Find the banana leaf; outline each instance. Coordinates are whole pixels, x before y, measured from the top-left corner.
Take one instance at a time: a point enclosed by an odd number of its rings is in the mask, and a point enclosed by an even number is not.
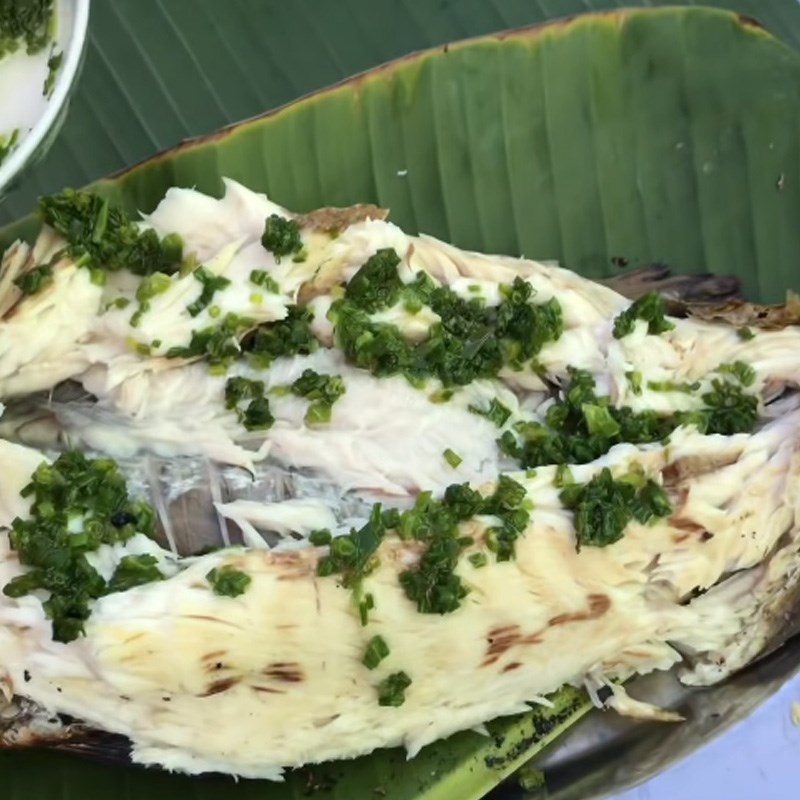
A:
[[[431,233],[464,247],[553,259],[594,278],[629,266],[661,260],[684,272],[707,270],[737,274],[752,299],[775,300],[793,283],[800,254],[800,56],[750,20],[733,13],[707,9],[667,8],[584,15],[570,20],[457,43],[416,54],[311,95],[268,114],[183,145],[93,185],[96,190],[131,209],[150,211],[170,185],[184,185],[219,194],[222,175],[235,178],[295,210],[368,201],[391,208],[391,218],[407,230]],[[586,698],[570,689],[553,696],[554,707],[492,724],[489,739],[469,732],[430,746],[410,763],[399,750],[295,773],[282,785],[214,778],[190,779],[156,772],[94,765],[56,754],[0,753],[0,788],[6,800],[179,797],[279,800],[311,795],[322,799],[384,797],[388,800],[477,799],[587,710]],[[32,215],[0,230],[0,244],[34,233],[37,223]]]
[[[157,771],[98,764],[62,754],[17,751],[3,754],[0,764],[0,784],[3,800],[109,799],[121,796],[129,800],[158,798],[204,800],[299,800],[310,797],[318,800],[477,800],[583,715],[590,708],[582,692],[565,688],[553,697],[553,707],[489,724],[489,736],[467,731],[425,748],[411,761],[406,760],[405,750],[381,750],[367,757],[306,768],[289,773],[285,782],[235,781],[227,776],[188,777]]]
[[[457,40],[579,13],[630,6],[721,6],[758,19],[768,30],[792,46],[800,49],[800,5],[794,0],[347,0],[327,0],[115,0],[92,3],[85,68],[72,100],[71,111],[50,153],[0,205],[0,226],[20,218],[31,210],[38,195],[69,186],[79,186],[128,166],[187,137],[210,132],[407,53]]]
[[[302,211],[319,205],[372,201],[391,208],[393,220],[410,231],[423,230],[463,247],[552,258],[591,277],[610,276],[623,263],[664,262],[683,272],[711,271],[738,275],[749,298],[776,301],[793,282],[800,242],[800,164],[797,145],[800,58],[747,18],[712,10],[668,8],[581,16],[566,24],[529,28],[424,52],[311,95],[267,115],[179,147],[96,185],[132,209],[151,210],[168,185],[194,185],[205,191],[220,192],[222,174],[263,189],[284,205]],[[20,228],[12,227],[0,235],[5,240]]]

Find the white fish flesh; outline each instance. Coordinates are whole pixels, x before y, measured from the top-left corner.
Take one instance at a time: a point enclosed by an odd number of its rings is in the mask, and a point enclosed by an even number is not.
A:
[[[518,475],[537,511],[518,543],[515,561],[459,568],[470,591],[461,610],[446,616],[419,614],[397,585],[397,572],[420,556],[418,544],[387,536],[379,551],[380,565],[364,582],[376,603],[367,625],[361,626],[350,593],[334,579],[316,576],[320,548],[276,552],[265,549],[228,549],[187,561],[172,578],[99,599],[82,638],[67,644],[54,642],[37,598],[4,599],[0,605],[0,637],[7,686],[45,708],[131,738],[134,760],[192,772],[221,770],[252,777],[278,778],[282,767],[364,754],[378,747],[404,744],[412,754],[425,744],[494,717],[525,710],[525,703],[564,685],[592,679],[607,682],[684,662],[686,680],[718,679],[747,662],[764,642],[766,623],[757,610],[785,592],[785,561],[796,561],[798,542],[797,413],[748,436],[705,437],[686,429],[669,446],[640,449],[621,444],[599,462],[573,468],[580,482],[606,465],[626,472],[635,461],[648,475],[663,476],[673,497],[681,497],[671,518],[650,527],[631,523],[623,540],[611,547],[576,550],[570,513],[564,510],[552,485],[553,468],[542,468],[531,480]],[[210,591],[204,575],[222,564],[236,565],[252,577],[251,588],[239,598],[221,597]],[[376,683],[394,669],[403,669],[413,679],[402,708],[381,707],[376,701]],[[368,640],[379,633],[391,643],[391,654],[377,671],[366,670],[361,661]],[[7,444],[1,454],[4,474],[23,475],[37,456]],[[18,511],[18,482],[3,486],[4,523]],[[14,553],[5,549],[0,566],[4,582],[20,571]],[[681,478],[682,466],[700,458],[711,468]],[[466,523],[478,550],[487,521]],[[128,549],[157,552],[154,543],[137,539]]]
[[[290,213],[231,180],[223,198],[218,201],[194,190],[172,189],[145,222],[161,235],[181,234],[185,248],[211,273],[229,278],[230,284],[214,293],[215,318],[209,305],[193,318],[186,309],[202,290],[192,274],[171,276],[167,290],[153,298],[135,328],[131,323],[140,279],[123,272],[110,274],[100,302],[73,304],[57,282],[43,292],[54,306],[82,314],[81,330],[68,337],[59,328],[58,369],[50,366],[51,339],[38,340],[51,326],[22,329],[15,313],[0,323],[0,342],[26,340],[24,371],[12,356],[0,357],[1,397],[54,386],[68,376],[79,382],[91,396],[90,403],[43,402],[43,412],[54,415],[61,437],[74,446],[88,446],[122,458],[146,450],[161,455],[196,455],[248,468],[269,455],[287,465],[313,468],[347,488],[404,495],[422,488],[440,490],[455,480],[488,481],[509,465],[496,446],[497,435],[520,421],[543,420],[553,388],[568,382],[568,367],[588,370],[612,404],[664,414],[699,409],[720,365],[743,360],[754,370],[753,391],[762,397],[762,406],[796,384],[800,335],[797,326],[761,331],[745,340],[731,324],[672,318],[673,329],[653,337],[642,320],[621,340],[612,336],[613,321],[631,302],[623,295],[551,264],[465,252],[426,236],[412,237],[377,216],[345,226],[336,238],[314,229],[303,229],[305,260],[279,259],[260,244],[265,215]],[[502,301],[502,287],[520,276],[533,287],[537,305],[557,297],[563,318],[563,334],[540,349],[534,369],[504,367],[497,376],[450,388],[453,396],[439,408],[429,401],[443,390],[435,377],[417,390],[400,376],[376,380],[344,361],[333,345],[333,324],[325,317],[335,296],[369,256],[388,246],[398,252],[400,278],[407,284],[420,272],[464,298],[480,297],[490,307]],[[171,348],[187,346],[193,333],[230,313],[249,317],[257,324],[281,319],[299,298],[315,312],[311,328],[322,348],[317,352],[254,369],[242,358],[223,375],[210,374],[204,364],[164,356]],[[296,397],[273,398],[271,404],[276,422],[268,432],[248,432],[224,402],[225,381],[233,374],[264,381],[269,391],[293,381],[306,368],[342,375],[347,392],[333,407],[329,426],[308,426],[302,419],[306,402]],[[371,315],[375,321],[393,323],[410,342],[424,338],[438,316],[425,308],[412,313],[399,304]],[[486,408],[494,398],[511,411],[500,431],[467,409]],[[256,291],[248,277],[253,269],[266,271],[280,291]],[[38,320],[37,294],[15,304]],[[447,446],[463,459],[454,472],[441,458]],[[42,233],[52,250],[53,232]],[[3,430],[16,426],[13,413]],[[122,298],[125,308],[112,306]]]
[[[1,431],[42,448],[0,440],[0,587],[18,586],[37,572],[19,532],[30,524],[46,531],[49,510],[25,489],[39,466],[53,464],[51,445],[78,447],[118,458],[132,493],[151,500],[161,523],[157,541],[142,532],[87,549],[86,562],[108,590],[92,594],[81,630],[55,641],[53,595],[41,588],[0,594],[0,684],[11,708],[0,725],[0,743],[10,746],[66,735],[62,719],[130,741],[133,761],[191,773],[218,772],[279,780],[284,769],[403,745],[411,756],[426,744],[540,702],[564,684],[611,692],[606,704],[626,714],[666,720],[676,716],[628,696],[620,684],[631,676],[675,667],[686,684],[717,682],[752,661],[770,642],[785,604],[794,600],[800,563],[799,424],[800,328],[788,322],[753,330],[721,320],[671,317],[637,309],[626,296],[551,264],[465,252],[425,236],[408,236],[371,206],[294,215],[230,180],[221,200],[174,188],[140,228],[183,239],[184,267],[154,280],[121,270],[98,276],[80,264],[73,244],[46,227],[33,249],[18,243],[5,255],[0,282],[0,397],[10,403]],[[343,345],[336,305],[362,279],[365,262],[393,249],[399,295],[365,314],[374,332],[388,330],[422,354],[446,312],[412,300],[420,280],[484,309],[502,309],[521,280],[525,308],[558,304],[560,330],[527,355],[465,380],[366,369]],[[262,361],[247,357],[250,337],[277,331],[299,306],[314,312],[305,343]],[[509,480],[521,492],[513,503],[482,501],[443,534],[437,527],[453,484],[496,497]],[[218,361],[192,347],[199,331],[217,331],[225,319],[247,320],[232,333],[233,353]],[[279,256],[261,240],[271,216],[295,220],[301,240]],[[339,380],[336,396],[314,417],[310,412],[321,396],[296,387],[308,375]],[[157,569],[158,576],[115,592],[109,588],[130,558]],[[249,426],[235,386],[270,410],[265,424]],[[523,469],[508,439],[541,447],[534,469]],[[580,416],[577,429],[594,450],[559,433],[558,414]],[[65,512],[65,534],[86,535],[91,515]],[[44,266],[47,280],[40,291],[24,292],[16,279]],[[715,402],[731,432],[702,433]],[[630,419],[649,429],[620,443],[618,429]],[[347,548],[364,546],[368,557],[352,575]],[[435,581],[415,594],[414,583],[432,563]],[[575,499],[603,486],[599,507]],[[223,573],[244,583],[218,592]],[[67,378],[81,393],[63,394]]]

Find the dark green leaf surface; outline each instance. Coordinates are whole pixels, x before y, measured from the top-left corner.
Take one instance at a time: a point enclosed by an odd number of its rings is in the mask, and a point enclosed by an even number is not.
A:
[[[612,274],[611,257],[624,256],[632,265],[661,260],[683,271],[735,272],[750,297],[777,301],[793,283],[800,244],[800,168],[797,145],[800,57],[750,25],[713,16],[668,12],[656,22],[646,16],[576,23],[565,37],[559,25],[545,33],[489,41],[413,59],[285,110],[267,121],[245,126],[218,143],[182,150],[104,187],[131,207],[149,211],[173,182],[219,192],[219,175],[228,174],[300,211],[317,205],[372,201],[391,207],[393,219],[410,230],[423,230],[465,247],[551,258],[591,276]],[[9,219],[29,211],[38,192],[84,183],[179,140],[275,105],[404,52],[451,39],[593,9],[617,8],[611,2],[384,2],[378,15],[369,0],[333,4],[310,0],[291,4],[245,0],[155,3],[121,0],[94,4],[89,55],[69,119],[53,151],[0,210]],[[800,44],[800,5],[788,0],[719,3],[757,16],[790,43]]]
[[[411,763],[402,749],[384,750],[354,761],[320,765],[288,774],[286,782],[237,781],[225,776],[187,777],[158,771],[98,764],[62,754],[27,751],[0,752],[0,796],[5,800],[141,800],[191,798],[195,800],[299,800],[306,797],[323,800],[477,800],[588,711],[589,704],[582,692],[565,688],[555,696],[553,709],[540,709],[520,717],[497,720],[489,725],[490,737],[467,731],[423,749]]]
[[[432,233],[462,246],[558,260],[592,277],[610,273],[612,256],[624,256],[632,262],[665,261],[684,271],[708,269],[739,274],[751,298],[777,299],[796,279],[800,257],[799,56],[767,34],[731,15],[676,10],[596,18],[428,53],[314,97],[225,135],[160,157],[98,188],[133,209],[150,210],[173,183],[219,193],[221,175],[229,175],[296,210],[370,200],[392,208],[392,219],[408,229]],[[393,57],[442,42],[574,13],[619,7],[611,1],[483,0],[382,2],[377,14],[375,0],[273,2],[269,0],[119,0],[94,3],[87,65],[64,130],[53,150],[0,210],[7,221],[30,211],[36,194],[86,182],[197,134],[269,108]],[[409,764],[398,750],[314,772],[311,784],[337,777],[333,789],[314,795],[322,800],[381,797],[372,790],[386,788],[388,800],[468,800],[481,795],[586,706],[573,692],[559,693],[555,724],[543,711],[495,725],[501,744],[466,733],[430,747]],[[61,756],[26,753],[0,753],[0,798],[33,800],[177,797],[280,800],[305,796],[307,772],[281,786],[216,778],[201,780],[95,765]],[[790,44],[800,45],[800,7],[791,0],[718,3],[758,17]],[[2,230],[2,239],[34,228],[30,222]]]

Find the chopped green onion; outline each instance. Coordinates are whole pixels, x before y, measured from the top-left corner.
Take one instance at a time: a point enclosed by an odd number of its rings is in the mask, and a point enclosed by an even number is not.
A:
[[[559,464],[556,469],[553,481],[553,485],[557,488],[562,488],[574,483],[574,479],[570,467],[564,464]]]
[[[451,467],[455,469],[462,463],[463,459],[455,452],[452,449],[448,448],[443,452],[443,456],[445,460]]]
[[[576,539],[576,547],[579,551],[582,546],[604,547],[620,540],[628,523],[634,518],[644,525],[671,512],[671,506],[664,489],[651,480],[645,481],[640,477],[630,481],[630,476],[615,480],[608,468],[604,468],[586,484],[572,484],[562,490],[560,498],[565,507],[574,511]]]
[[[332,537],[331,532],[327,529],[316,529],[318,530],[311,531],[308,538],[310,543],[315,546],[324,546],[330,544]]]
[[[380,706],[398,707],[403,705],[405,701],[405,690],[413,683],[405,672],[401,671],[390,674],[378,685],[378,701]]]
[[[474,413],[485,417],[496,426],[499,428],[503,427],[511,415],[511,410],[495,398],[492,398],[487,409],[482,409],[472,405],[468,406],[468,410]]]
[[[469,562],[476,568],[480,568],[485,567],[488,561],[486,554],[481,552],[477,552],[479,553],[474,553],[468,556]]]
[[[263,247],[274,254],[277,261],[282,256],[290,255],[298,252],[302,247],[298,224],[293,220],[282,217],[276,214],[272,214],[265,220],[265,228],[261,240]]]
[[[362,626],[366,626],[368,622],[369,611],[374,608],[374,598],[371,593],[367,593],[358,603],[360,621]]]
[[[369,640],[365,653],[363,657],[362,662],[367,669],[374,670],[390,653],[389,648],[384,639],[379,635],[375,635]]]
[[[311,369],[306,369],[299,378],[295,380],[291,386],[291,390],[295,395],[304,397],[311,401],[305,416],[306,423],[310,425],[330,422],[332,406],[345,392],[345,386],[341,376],[320,374]]]
[[[53,49],[51,52],[47,62],[48,72],[43,85],[43,95],[49,99],[52,95],[55,85],[56,77],[62,63],[64,54],[62,50],[57,52]]]
[[[629,371],[625,373],[626,378],[628,381],[632,394],[638,396],[642,394],[642,373],[639,371],[633,370],[635,371]]]
[[[690,394],[697,391],[701,385],[699,380],[691,383],[685,382],[681,383],[668,380],[663,381],[648,381],[647,386],[651,391],[666,392],[677,392]]]
[[[276,294],[280,293],[280,287],[277,282],[267,271],[255,269],[251,271],[249,278],[252,283],[272,293]]]
[[[108,303],[106,310],[113,308],[118,309],[125,309],[131,302],[129,298],[123,297],[119,297],[114,300]]]
[[[245,410],[243,417],[243,425],[249,431],[269,429],[275,421],[271,411],[268,399],[264,397],[260,397],[251,401]]]
[[[134,587],[157,581],[163,580],[164,576],[158,568],[158,561],[152,554],[124,556],[117,566],[108,584],[107,591],[110,593],[124,591]]]
[[[126,484],[115,462],[107,458],[89,459],[77,451],[62,453],[52,464],[40,464],[20,494],[32,500],[29,519],[15,518],[11,524],[9,543],[21,562],[29,571],[11,580],[2,590],[7,596],[20,597],[41,589],[49,594],[43,605],[47,617],[52,620],[54,640],[67,643],[79,636],[91,611],[91,602],[105,594],[162,577],[150,557],[124,557],[108,584],[89,562],[85,553],[96,550],[102,545],[124,543],[137,533],[152,535],[155,513],[145,502],[129,498]],[[76,532],[74,524],[77,520],[82,528]]]
[[[32,295],[37,293],[53,281],[53,271],[50,263],[37,266],[14,279],[14,283],[24,295]]]
[[[717,372],[725,374],[729,374],[736,378],[744,387],[749,387],[755,382],[756,374],[754,368],[745,362],[739,360],[731,363],[720,364],[717,368]]]
[[[453,397],[454,393],[453,389],[440,389],[433,392],[429,397],[429,402],[436,404],[447,402]]]
[[[198,298],[187,306],[187,310],[192,317],[198,316],[203,310],[209,306],[216,292],[224,289],[230,285],[231,281],[223,276],[217,275],[200,265],[193,273],[194,278],[201,283],[202,289]]]
[[[39,212],[44,222],[67,240],[67,251],[78,265],[110,271],[127,270],[138,275],[175,273],[182,261],[183,242],[178,234],[169,234],[161,240],[153,229],[142,230],[121,207],[112,205],[108,200],[92,193],[66,189],[59,193],[39,198]]]
[[[205,576],[211,586],[214,593],[221,596],[236,597],[244,593],[250,584],[252,580],[250,576],[244,572],[237,569],[231,565],[223,565],[222,567],[213,569]]]
[[[613,336],[618,339],[622,338],[632,332],[637,319],[642,319],[648,323],[648,334],[657,335],[673,329],[675,325],[666,318],[666,309],[663,296],[656,292],[650,292],[638,298],[615,318],[613,326]]]

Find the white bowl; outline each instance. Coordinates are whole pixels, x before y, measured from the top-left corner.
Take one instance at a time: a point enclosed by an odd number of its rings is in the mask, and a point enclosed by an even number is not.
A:
[[[50,43],[38,54],[29,57],[23,48],[0,60],[0,95],[3,99],[0,109],[0,134],[6,135],[18,127],[19,137],[16,145],[0,165],[0,196],[9,190],[22,171],[43,155],[52,143],[64,119],[69,99],[81,65],[86,43],[90,0],[55,0],[56,26],[54,38],[55,50],[64,54],[50,97],[45,97],[43,93],[44,81],[48,73],[47,63],[51,48]]]

